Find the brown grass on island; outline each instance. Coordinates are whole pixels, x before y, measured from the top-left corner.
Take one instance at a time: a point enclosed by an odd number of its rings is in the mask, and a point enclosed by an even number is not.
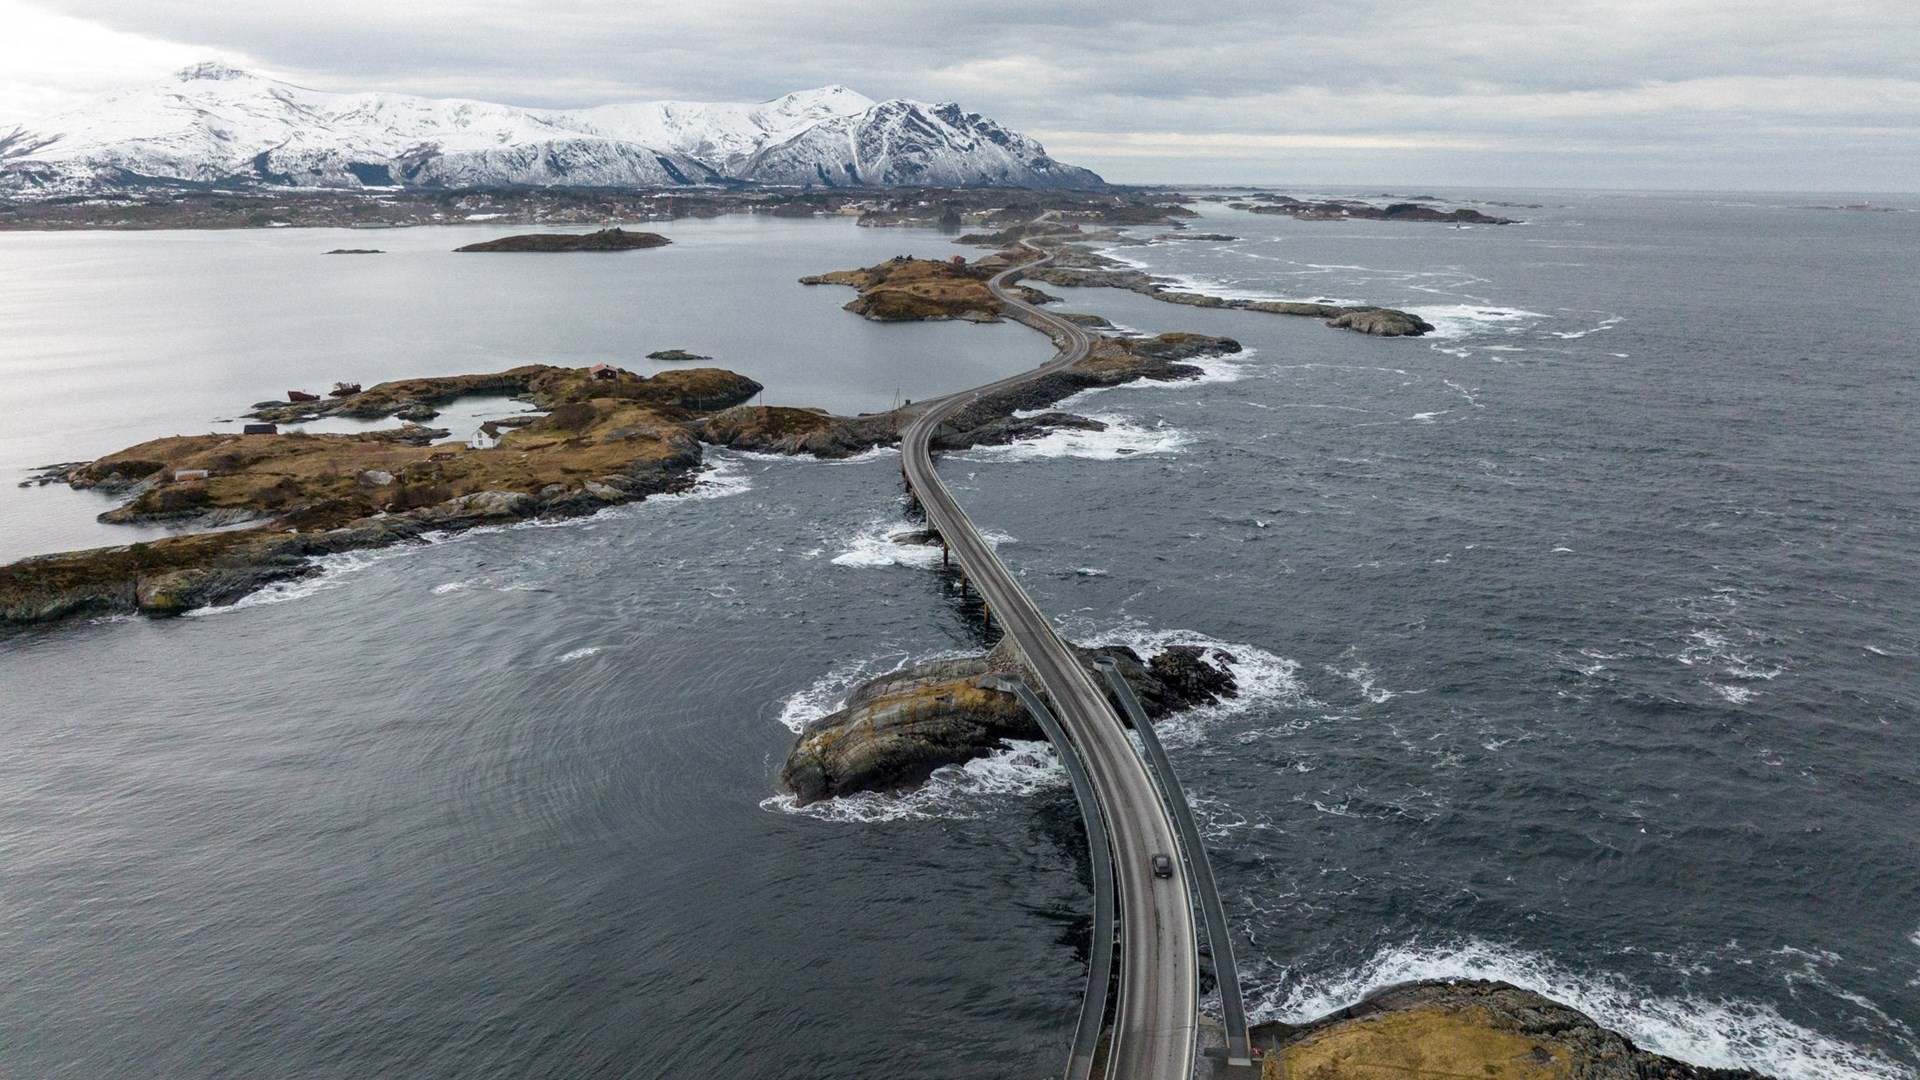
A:
[[[744,402],[760,391],[760,383],[712,367],[665,372],[649,378],[626,372],[531,365],[496,374],[387,382],[346,400],[366,398],[358,415],[388,415],[421,401],[443,401],[468,393],[514,392],[548,412],[518,425],[482,425],[495,444],[482,450],[459,444],[428,445],[419,426],[352,434],[210,434],[153,439],[59,474],[74,488],[94,488],[129,500],[102,518],[113,521],[213,526],[260,520],[258,528],[165,538],[139,544],[30,558],[0,567],[0,622],[36,621],[79,612],[143,611],[161,615],[235,598],[267,581],[307,572],[305,556],[410,539],[428,531],[543,515],[577,514],[687,485],[701,458],[691,425],[718,410]]]
[[[898,321],[956,319],[985,322],[998,320],[1005,306],[987,288],[989,272],[961,261],[920,259],[901,256],[863,269],[837,271],[801,278],[803,284],[837,284],[855,287],[861,294],[844,307],[873,321]]]
[[[547,253],[624,251],[662,247],[672,243],[669,239],[656,233],[626,230],[615,227],[584,234],[523,234],[467,245],[453,249],[457,252],[526,252]]]

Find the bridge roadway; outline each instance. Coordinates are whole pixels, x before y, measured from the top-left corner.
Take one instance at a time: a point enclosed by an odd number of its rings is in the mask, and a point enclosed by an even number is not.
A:
[[[1182,859],[1173,858],[1174,878],[1162,879],[1152,875],[1151,855],[1182,851],[1173,824],[1148,772],[1111,705],[975,527],[934,470],[928,442],[950,415],[988,394],[1008,389],[1075,363],[1088,353],[1093,341],[1082,328],[1027,304],[1003,290],[1006,279],[1044,261],[1043,257],[999,273],[988,283],[996,296],[1026,322],[1044,329],[1062,345],[1057,358],[1031,371],[926,404],[902,435],[903,465],[909,485],[925,509],[929,523],[943,537],[1007,634],[1013,637],[1056,706],[1058,718],[1081,755],[1108,819],[1119,896],[1121,953],[1117,1003],[1105,1076],[1113,1080],[1185,1080],[1192,1075],[1198,1029],[1198,986],[1196,930]]]

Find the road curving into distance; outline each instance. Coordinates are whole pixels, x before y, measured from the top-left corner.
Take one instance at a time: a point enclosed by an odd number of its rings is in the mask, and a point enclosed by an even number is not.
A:
[[[1120,964],[1111,1044],[1104,1076],[1119,1080],[1185,1080],[1193,1073],[1198,1023],[1197,935],[1176,829],[1146,767],[1113,708],[961,508],[935,471],[928,445],[948,416],[986,395],[1011,388],[1080,361],[1092,347],[1092,338],[1081,328],[1007,293],[1005,281],[1046,260],[1043,256],[997,274],[988,286],[1020,320],[1045,331],[1062,346],[1056,358],[1031,371],[924,404],[902,436],[903,469],[932,526],[943,538],[1008,635],[1016,642],[1054,705],[1057,717],[1083,762],[1107,818],[1119,903]],[[1155,878],[1150,864],[1153,854],[1172,854],[1175,877]]]

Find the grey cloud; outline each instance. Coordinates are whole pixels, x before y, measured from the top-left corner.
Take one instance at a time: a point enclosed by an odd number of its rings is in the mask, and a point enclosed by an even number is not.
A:
[[[715,0],[671,4],[589,0],[419,0],[405,5],[360,0],[298,5],[284,0],[42,0],[44,6],[170,41],[205,42],[326,89],[390,89],[560,107],[636,98],[755,99],[834,81],[871,95],[953,99],[1018,128],[1082,133],[1168,131],[1274,134],[1292,132],[1435,133],[1522,144],[1550,136],[1585,152],[1660,153],[1681,173],[1686,146],[1718,131],[1735,138],[1743,127],[1781,156],[1832,129],[1820,152],[1855,154],[1871,176],[1911,160],[1860,131],[1906,132],[1920,125],[1912,87],[1920,86],[1920,7],[1907,0],[1835,0],[1814,6],[1774,0],[1462,0],[1445,4],[1407,0],[1301,0],[1285,5],[1212,1],[1145,8],[1093,0],[981,0],[963,6],[929,0]]]

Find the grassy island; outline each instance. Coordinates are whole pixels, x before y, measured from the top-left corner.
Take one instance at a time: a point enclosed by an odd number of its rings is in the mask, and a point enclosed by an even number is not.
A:
[[[855,287],[860,294],[844,307],[873,321],[910,321],[954,319],[983,322],[998,321],[1005,307],[986,287],[992,272],[959,260],[929,260],[900,256],[868,268],[837,271],[801,278],[803,284],[835,284]]]

